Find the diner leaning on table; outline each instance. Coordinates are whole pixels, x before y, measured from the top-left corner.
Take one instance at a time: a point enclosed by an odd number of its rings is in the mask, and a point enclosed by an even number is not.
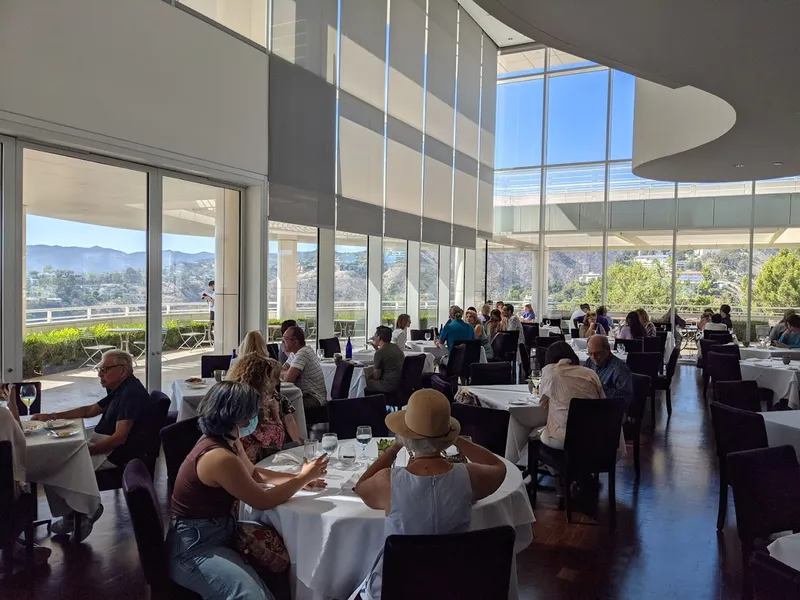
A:
[[[620,329],[617,338],[622,339],[635,339],[647,337],[647,333],[645,328],[640,319],[638,312],[632,311],[627,314],[624,325]]]
[[[490,451],[460,437],[460,423],[450,416],[450,404],[444,395],[432,389],[423,389],[412,394],[405,409],[388,415],[385,420],[387,427],[396,434],[395,443],[370,466],[359,480],[354,489],[368,507],[385,512],[385,535],[439,535],[465,532],[469,530],[473,503],[494,493],[502,484],[506,475],[506,465]],[[351,596],[351,600],[377,600],[381,597],[382,571],[382,550],[363,582]],[[443,458],[440,453],[453,444],[470,463],[453,464]],[[404,445],[412,456],[406,467],[392,467],[395,457]]]
[[[326,473],[328,460],[326,455],[302,465],[298,474],[279,473],[254,466],[247,456],[240,439],[252,433],[258,425],[259,393],[248,385],[224,380],[209,389],[198,408],[200,430],[203,434],[180,467],[173,491],[171,505],[173,517],[167,537],[169,573],[172,580],[208,600],[271,600],[275,598],[258,573],[284,573],[289,567],[288,555],[280,537],[274,529],[262,526],[238,523],[231,511],[237,499],[258,510],[269,510],[285,502],[307,485],[325,485],[318,480]],[[275,487],[264,488],[265,482]]]
[[[32,420],[47,421],[57,419],[84,419],[102,416],[89,439],[89,449],[96,470],[124,467],[129,461],[140,456],[140,450],[146,446],[146,433],[143,429],[140,417],[151,401],[146,388],[133,374],[133,357],[123,350],[109,350],[103,354],[97,370],[101,385],[106,389],[107,395],[97,403],[61,412],[45,414],[33,414]],[[101,503],[93,515],[88,515],[80,521],[80,530],[75,532],[76,541],[82,541],[91,533],[93,525],[102,515],[104,508]],[[58,535],[66,535],[72,533],[75,527],[75,513],[54,522],[51,530]]]
[[[645,327],[646,337],[657,337],[657,331],[655,325],[651,321],[648,314],[644,308],[640,308],[636,310],[636,311],[639,316],[641,324]]]
[[[626,362],[618,357],[612,354],[607,336],[596,336],[590,337],[587,343],[588,358],[585,362],[585,366],[595,372],[599,378],[607,398],[618,397],[623,397],[625,402],[626,410],[633,401],[633,380],[631,371]]]
[[[491,360],[493,357],[493,352],[490,341],[483,324],[482,325],[475,311],[467,310],[465,317],[465,321],[474,328],[475,338],[480,341],[486,355],[487,360]]]
[[[258,462],[280,450],[286,441],[287,435],[291,441],[297,442],[301,441],[299,430],[293,416],[295,409],[285,397],[277,393],[276,389],[280,379],[281,366],[278,362],[259,353],[250,353],[241,356],[228,373],[227,380],[249,385],[259,393],[260,401],[258,413],[258,423],[256,429],[252,434],[241,439],[242,444],[249,459],[254,462]]]
[[[585,315],[585,316],[579,327],[579,337],[583,338],[587,338],[593,335],[606,335],[607,331],[599,321],[596,312],[591,311]]]
[[[774,344],[776,347],[796,349],[800,347],[800,316],[796,315],[791,315],[787,321],[787,329]]]
[[[498,310],[492,310],[490,314],[490,318],[484,325],[484,329],[485,329],[490,342],[496,334],[505,330],[505,324],[502,318],[502,313]]]

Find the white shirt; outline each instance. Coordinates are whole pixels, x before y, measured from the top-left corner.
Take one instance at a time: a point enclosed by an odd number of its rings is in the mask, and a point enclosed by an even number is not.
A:
[[[571,364],[569,359],[562,359],[556,364],[547,365],[543,368],[540,387],[540,393],[542,398],[541,405],[546,405],[548,412],[546,429],[548,437],[563,441],[565,437],[569,407],[572,398],[590,398],[603,399],[605,395],[600,379],[595,372],[588,368]]]
[[[520,319],[514,314],[506,319],[506,331],[522,331],[523,329]]]
[[[210,313],[211,312],[215,312],[215,302],[209,302]],[[215,291],[211,291],[208,295],[213,299],[215,299]]]
[[[585,313],[580,308],[572,313],[570,320],[572,324],[572,328],[578,328],[577,324],[576,319],[582,317],[584,317]]]
[[[716,331],[727,332],[728,328],[725,324],[721,323],[716,323],[710,322],[703,326],[703,330]]]
[[[394,343],[402,349],[405,349],[407,338],[407,332],[403,329],[394,329],[392,333],[392,342]]]
[[[0,408],[0,441],[11,441],[13,461],[13,477],[19,489],[27,490],[26,482],[27,482],[25,463],[26,459],[26,440],[21,428],[7,408]],[[10,401],[14,401],[13,396]]]

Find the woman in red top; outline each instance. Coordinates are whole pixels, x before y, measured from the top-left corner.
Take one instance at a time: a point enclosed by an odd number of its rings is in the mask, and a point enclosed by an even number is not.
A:
[[[290,499],[296,492],[325,474],[328,461],[325,455],[302,466],[296,475],[271,471],[255,467],[248,458],[239,439],[253,432],[257,426],[259,393],[249,386],[224,380],[210,389],[199,405],[199,427],[204,434],[182,464],[176,480],[172,497],[173,519],[167,539],[170,577],[178,584],[195,592],[205,599],[220,600],[272,600],[273,596],[256,572],[233,547],[238,523],[231,513],[234,502],[239,500],[258,510],[268,510]],[[275,484],[265,489],[264,483]]]

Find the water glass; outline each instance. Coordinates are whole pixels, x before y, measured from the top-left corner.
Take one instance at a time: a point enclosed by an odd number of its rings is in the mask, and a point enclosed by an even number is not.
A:
[[[333,433],[328,433],[323,435],[321,445],[322,452],[326,454],[331,457],[335,454],[338,446],[338,438],[337,434]]]
[[[343,444],[339,450],[339,461],[344,468],[348,469],[353,467],[355,463],[356,459],[356,453],[354,445],[350,443],[346,444]]]
[[[311,462],[313,460],[317,457],[317,450],[318,442],[315,440],[306,440],[304,443],[304,457],[307,462]]]
[[[317,355],[320,360],[324,359],[325,357],[325,353],[324,349],[321,348],[317,350]]]
[[[368,445],[372,439],[372,431],[370,426],[357,426],[356,439],[361,449],[361,458],[363,459],[366,455],[366,450]]]
[[[430,341],[431,337],[431,335],[429,331],[426,331],[424,335],[425,341]]]

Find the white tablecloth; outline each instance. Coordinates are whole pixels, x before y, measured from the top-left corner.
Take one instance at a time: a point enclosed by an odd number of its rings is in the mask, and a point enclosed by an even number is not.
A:
[[[799,458],[800,456],[800,411],[772,411],[762,413],[767,434],[769,446],[772,447],[787,445],[794,447]]]
[[[284,539],[291,561],[295,600],[345,599],[353,592],[370,570],[379,551],[383,548],[385,516],[383,512],[368,508],[352,491],[343,491],[340,486],[350,478],[357,478],[363,471],[338,471],[333,464],[327,475],[328,489],[321,492],[300,492],[288,502],[266,512],[255,511],[249,507],[243,507],[239,518],[271,522]],[[532,524],[535,520],[519,469],[508,462],[506,480],[494,494],[473,505],[471,529],[481,529],[507,524],[516,528],[515,552],[520,552],[532,542]],[[258,466],[283,470],[296,470],[296,467],[270,467],[277,454],[261,462]],[[513,569],[510,598],[517,598],[516,573]],[[377,457],[377,445],[374,439],[367,449],[368,456]],[[302,458],[303,447],[287,451]],[[401,451],[397,460],[399,465],[405,452]]]
[[[478,398],[482,405],[490,408],[510,411],[510,415],[507,442],[505,453],[505,458],[514,463],[519,461],[528,443],[528,439],[535,428],[543,426],[547,423],[547,410],[539,406],[538,401],[525,405],[514,405],[510,402],[517,402],[531,397],[527,384],[517,385],[468,386],[468,390]]]
[[[365,374],[363,366],[356,366],[353,371],[350,389],[348,398],[359,398],[364,396],[365,384]],[[324,375],[327,394],[327,399],[331,401],[331,390],[334,377],[336,370],[336,363],[332,361],[326,361],[321,363],[321,367]]]
[[[759,387],[771,389],[775,394],[774,401],[784,398],[788,398],[790,407],[795,408],[800,407],[800,399],[798,395],[798,378],[800,374],[800,367],[796,362],[785,366],[780,360],[756,359],[747,359],[740,362],[741,373],[744,380],[753,380],[757,382]]]
[[[412,352],[424,352],[431,355],[436,362],[448,354],[447,353],[446,349],[438,347],[433,341],[409,341],[406,345]]]
[[[560,327],[540,325],[539,328],[539,333],[541,337],[547,337],[562,334],[562,330]]]
[[[785,536],[778,538],[767,546],[770,556],[796,570],[800,571],[800,534],[794,534]]]
[[[583,365],[588,357],[587,348],[588,338],[584,339],[572,339],[573,346]],[[664,354],[663,358],[665,365],[669,360],[670,356],[675,347],[675,339],[672,332],[668,332],[666,339]],[[608,337],[610,347],[614,350],[615,344],[615,338],[611,337]]]
[[[97,510],[100,500],[99,492],[91,457],[89,453],[83,421],[76,418],[73,428],[81,430],[79,434],[65,438],[53,438],[45,429],[26,435],[26,465],[28,481],[43,485],[48,499],[51,515],[55,517],[65,516],[73,511],[91,515]]]
[[[404,350],[404,354],[406,357],[411,356],[417,356],[421,354],[425,354],[425,363],[423,368],[423,372],[433,372],[435,369],[435,361],[436,357],[431,352],[427,352],[410,350]],[[353,353],[353,359],[359,361],[366,363],[373,363],[375,351],[361,351]]]
[[[757,346],[749,346],[748,348],[740,347],[740,355],[742,359],[749,359],[747,358],[760,359],[781,358],[784,356],[788,356],[793,360],[800,360],[800,351],[773,347],[762,348]]]
[[[196,388],[188,386],[184,380],[175,380],[172,385],[172,397],[171,410],[178,410],[178,421],[192,418],[197,416],[197,407],[207,392],[216,381],[212,378],[204,380],[206,384],[203,388]],[[302,396],[302,392],[293,383],[281,383],[281,392],[295,409],[293,416],[301,436],[304,440],[308,435]]]

